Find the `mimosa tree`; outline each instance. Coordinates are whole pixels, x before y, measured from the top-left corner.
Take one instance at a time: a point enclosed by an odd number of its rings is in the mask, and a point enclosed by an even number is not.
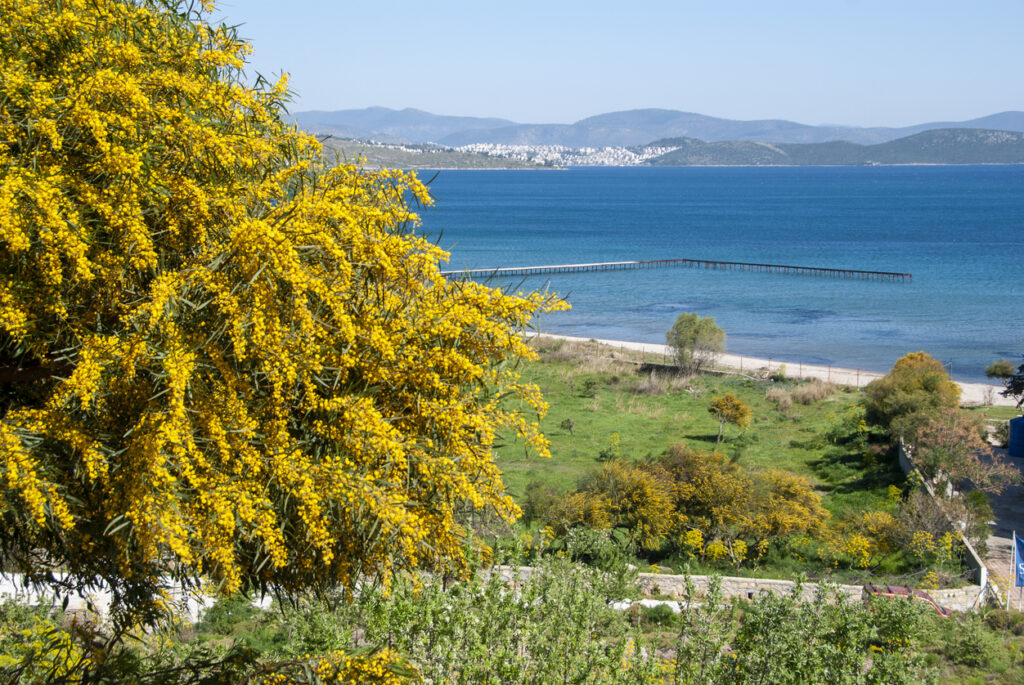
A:
[[[412,232],[415,203],[430,204],[427,189],[410,173],[323,166],[317,141],[283,124],[286,83],[248,85],[242,70],[248,47],[230,28],[214,26],[176,0],[0,0],[0,474],[0,549],[4,566],[41,580],[60,570],[69,589],[104,584],[113,589],[118,622],[153,619],[163,584],[209,579],[222,590],[319,591],[364,579],[388,583],[395,572],[419,566],[464,569],[469,532],[458,524],[461,509],[489,509],[508,521],[519,512],[504,490],[490,451],[499,432],[512,431],[544,455],[547,443],[530,417],[546,409],[536,387],[522,383],[505,361],[533,354],[517,333],[537,311],[564,305],[540,294],[514,295],[473,283],[448,281],[437,271],[446,254]]]
[[[708,410],[719,422],[719,430],[715,444],[721,444],[725,423],[731,423],[742,429],[750,424],[752,417],[752,409],[735,395],[727,392],[722,396],[712,398]]]

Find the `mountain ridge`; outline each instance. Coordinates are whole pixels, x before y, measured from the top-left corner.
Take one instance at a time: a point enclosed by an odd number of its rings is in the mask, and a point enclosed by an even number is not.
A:
[[[477,143],[516,145],[562,145],[568,147],[624,147],[645,145],[660,139],[687,137],[710,143],[728,141],[753,141],[771,143],[824,143],[842,141],[865,145],[883,143],[929,130],[946,129],[990,129],[1024,133],[1024,112],[1011,110],[959,122],[929,122],[903,127],[881,127],[815,126],[781,119],[735,120],[676,110],[648,108],[598,114],[570,124],[522,124],[505,119],[440,115],[411,108],[397,110],[379,107],[365,109],[297,112],[292,115],[299,126],[311,132],[390,143],[433,143],[453,147]]]

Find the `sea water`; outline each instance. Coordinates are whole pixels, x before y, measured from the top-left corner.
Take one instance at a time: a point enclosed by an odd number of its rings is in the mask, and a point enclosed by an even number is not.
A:
[[[551,289],[568,298],[573,310],[544,316],[538,323],[543,331],[579,336],[659,343],[681,311],[713,317],[726,332],[729,352],[781,360],[885,371],[906,352],[925,350],[946,364],[958,380],[983,381],[985,364],[1002,357],[1018,361],[1024,352],[1024,166],[915,166],[909,167],[574,168],[566,170],[440,171],[430,184],[437,205],[423,212],[423,231],[451,253],[450,269],[479,268],[678,258],[783,264],[913,273],[910,283],[851,280],[794,275],[678,268],[553,275],[516,279],[504,285],[524,289]]]

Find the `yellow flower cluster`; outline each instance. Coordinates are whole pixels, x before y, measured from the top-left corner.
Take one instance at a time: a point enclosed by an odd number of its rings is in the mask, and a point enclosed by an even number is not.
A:
[[[249,88],[240,69],[249,47],[227,28],[211,26],[182,5],[144,0],[0,0],[0,372],[6,395],[0,430],[0,514],[19,524],[4,532],[9,547],[43,551],[74,574],[151,588],[162,574],[211,578],[226,593],[253,587],[295,591],[371,578],[387,584],[394,572],[423,565],[463,568],[466,537],[457,514],[465,506],[490,509],[508,521],[518,514],[491,456],[500,432],[517,433],[542,456],[549,452],[535,418],[547,409],[538,390],[505,366],[506,360],[534,355],[518,333],[540,311],[567,306],[543,294],[514,295],[475,283],[448,281],[438,273],[446,254],[411,231],[418,221],[411,204],[430,205],[427,188],[412,174],[347,166],[325,169],[315,140],[281,123],[287,83]]]
[[[333,652],[325,656],[310,661],[308,668],[301,669],[301,673],[277,673],[264,677],[261,681],[263,685],[298,685],[304,683],[321,683],[325,685],[399,685],[422,682],[417,673],[394,650],[384,649],[369,655],[347,655],[342,652]]]

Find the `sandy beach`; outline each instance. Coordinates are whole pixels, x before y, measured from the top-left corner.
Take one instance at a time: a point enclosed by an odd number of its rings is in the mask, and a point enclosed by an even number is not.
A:
[[[760,369],[776,371],[784,364],[786,376],[794,378],[816,378],[851,387],[862,387],[883,375],[879,373],[838,367],[813,365],[790,361],[783,358],[758,358],[725,353],[718,356],[718,365],[744,372],[753,372]],[[1003,386],[990,384],[957,382],[962,391],[961,400],[962,405],[989,405],[1012,406],[1016,403],[1010,398],[1000,396]],[[543,333],[539,337],[579,342],[595,341],[606,346],[668,357],[670,353],[667,345],[661,344],[596,339]]]

